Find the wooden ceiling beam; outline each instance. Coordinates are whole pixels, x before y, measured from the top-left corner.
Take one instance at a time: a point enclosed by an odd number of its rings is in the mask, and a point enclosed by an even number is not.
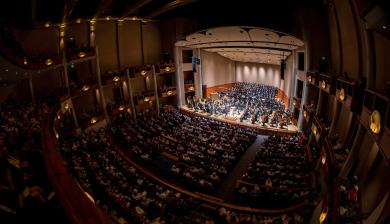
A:
[[[139,0],[133,4],[126,9],[122,14],[121,17],[125,17],[129,16],[134,13],[139,9],[148,4],[153,1],[151,0]]]
[[[144,17],[147,19],[151,19],[166,12],[185,5],[198,1],[199,0],[176,0],[174,1],[173,1],[160,8],[155,11],[150,13],[150,14]]]

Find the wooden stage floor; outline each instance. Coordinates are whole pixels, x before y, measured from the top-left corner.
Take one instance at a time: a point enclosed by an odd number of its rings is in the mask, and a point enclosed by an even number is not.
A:
[[[192,109],[191,109],[186,106],[184,106],[180,108],[182,112],[196,115],[206,117],[225,122],[250,128],[256,129],[257,130],[262,134],[287,134],[289,135],[297,133],[297,126],[293,125],[288,125],[288,128],[281,128],[271,127],[267,125],[263,126],[259,124],[253,124],[249,121],[245,120],[246,121],[241,122],[233,117],[221,115],[211,115],[208,113],[200,112],[196,112]]]

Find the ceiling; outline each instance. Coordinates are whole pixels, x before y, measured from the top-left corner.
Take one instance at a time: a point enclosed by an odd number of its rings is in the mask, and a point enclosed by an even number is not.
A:
[[[177,41],[175,44],[176,46],[192,48],[199,48],[208,51],[217,53],[224,57],[228,58],[234,61],[252,62],[261,63],[280,65],[282,59],[284,59],[291,54],[291,51],[301,47],[305,44],[301,40],[293,36],[280,32],[257,27],[230,26],[228,27],[220,27],[203,30],[186,36],[185,39]]]
[[[196,21],[199,29],[210,27],[238,25],[243,25],[267,27],[287,32],[291,32],[291,23],[293,14],[298,10],[302,8],[313,7],[321,7],[324,0],[278,0],[266,1],[244,0],[237,1],[215,0],[54,0],[34,0],[30,1],[22,0],[3,1],[0,8],[0,19],[5,19],[17,25],[26,27],[37,26],[47,22],[56,23],[71,22],[80,19],[105,18],[108,16],[117,18],[132,17],[136,16],[140,18],[161,20],[180,17],[190,18]]]

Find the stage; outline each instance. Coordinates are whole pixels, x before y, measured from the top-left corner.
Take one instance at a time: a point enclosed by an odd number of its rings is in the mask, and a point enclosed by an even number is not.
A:
[[[183,106],[179,109],[184,113],[200,116],[206,117],[228,123],[254,129],[260,134],[273,135],[271,134],[282,135],[291,135],[296,133],[298,128],[294,125],[290,125],[289,124],[287,128],[282,128],[272,127],[267,125],[263,126],[262,125],[257,123],[253,124],[248,120],[243,120],[245,121],[240,122],[238,118],[238,114],[234,114],[233,112],[229,112],[228,116],[220,115],[212,115],[208,113],[197,111],[197,112],[192,109],[191,109],[186,106]]]

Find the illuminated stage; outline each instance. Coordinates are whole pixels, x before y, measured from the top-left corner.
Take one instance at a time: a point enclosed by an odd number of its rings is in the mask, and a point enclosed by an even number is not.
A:
[[[197,111],[197,112],[190,108],[186,106],[184,106],[180,108],[183,113],[200,116],[206,117],[217,120],[229,123],[246,127],[256,129],[259,133],[264,134],[272,135],[273,134],[285,134],[289,135],[294,134],[297,132],[297,127],[294,125],[290,125],[289,124],[287,128],[282,128],[272,127],[267,124],[264,126],[258,123],[252,124],[249,120],[245,120],[241,122],[238,118],[240,114],[234,113],[232,109],[227,116],[221,115],[212,115],[208,113]]]

